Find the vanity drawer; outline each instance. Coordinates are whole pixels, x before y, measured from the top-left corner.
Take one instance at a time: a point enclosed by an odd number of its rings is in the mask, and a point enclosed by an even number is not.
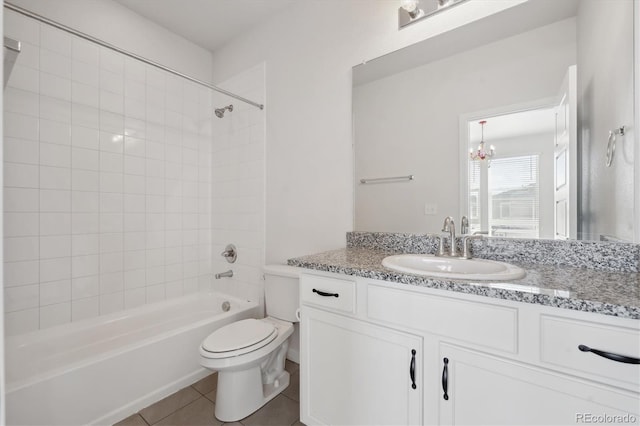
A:
[[[302,274],[300,284],[300,295],[302,304],[312,305],[331,309],[348,313],[355,313],[355,281],[336,279],[312,275]]]
[[[603,351],[609,354],[623,355],[627,357],[640,358],[640,334],[638,329],[633,329],[542,315],[540,321],[540,329],[541,347],[540,354],[542,363],[551,364],[557,367],[561,367],[562,371],[592,378],[604,378],[622,383],[632,384],[636,389],[640,382],[640,365],[614,361],[590,352],[581,351],[578,345],[583,345],[595,350]]]
[[[368,317],[391,325],[405,327],[449,338],[511,353],[518,353],[518,309],[484,303],[474,302],[446,297],[436,296],[401,290],[370,284],[367,288],[367,303]]]

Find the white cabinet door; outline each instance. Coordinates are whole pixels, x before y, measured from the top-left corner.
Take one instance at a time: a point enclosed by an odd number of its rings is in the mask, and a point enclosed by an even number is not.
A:
[[[607,421],[602,420],[598,423],[627,423],[636,424],[640,419],[640,402],[634,393],[555,373],[539,368],[446,344],[440,344],[441,391],[439,398],[439,423],[449,425],[457,424],[500,425],[563,425],[598,422],[595,418],[606,416]]]
[[[398,425],[421,424],[423,385],[419,379],[422,374],[422,338],[309,307],[303,306],[301,313],[301,421],[307,425]]]

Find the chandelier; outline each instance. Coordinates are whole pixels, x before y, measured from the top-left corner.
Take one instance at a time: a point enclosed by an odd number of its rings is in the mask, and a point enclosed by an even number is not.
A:
[[[489,148],[489,152],[485,150],[484,134],[484,127],[487,121],[483,120],[478,123],[481,125],[481,133],[482,131],[481,141],[478,146],[477,150],[470,149],[469,155],[472,160],[482,160],[490,158],[494,155],[495,148],[492,144]]]

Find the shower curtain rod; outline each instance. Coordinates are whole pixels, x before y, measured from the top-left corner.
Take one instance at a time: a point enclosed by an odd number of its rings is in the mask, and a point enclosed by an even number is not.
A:
[[[187,75],[175,70],[143,57],[122,49],[116,46],[69,27],[35,13],[23,8],[10,3],[4,2],[4,7],[8,9],[39,21],[46,24],[102,46],[147,64],[188,80],[195,83],[254,106],[262,110],[265,106],[218,87],[214,86],[203,81]]]

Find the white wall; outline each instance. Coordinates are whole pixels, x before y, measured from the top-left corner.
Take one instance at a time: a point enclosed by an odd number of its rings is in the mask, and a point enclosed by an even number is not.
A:
[[[355,87],[353,95],[355,158],[355,231],[417,232],[437,232],[442,226],[442,218],[459,213],[460,156],[467,156],[467,151],[460,153],[458,128],[461,115],[544,99],[556,95],[568,67],[576,62],[575,18],[563,21],[496,42],[366,84]],[[415,175],[415,181],[363,185],[358,183],[360,178],[410,175]],[[425,203],[436,204],[439,211],[433,215],[424,215]],[[490,140],[490,127],[485,134],[489,144],[496,144],[500,153],[505,154],[498,142]],[[553,237],[552,229],[546,236]]]
[[[399,31],[397,27],[398,2],[351,0],[330,1],[311,0],[297,2],[278,16],[214,53],[213,81],[222,81],[262,61],[266,61],[267,135],[266,162],[266,263],[282,262],[291,257],[345,246],[345,231],[352,231],[353,215],[353,159],[351,141],[351,68],[356,64],[479,18],[489,13],[518,4],[512,1],[476,1],[457,6],[424,22]]]
[[[211,67],[210,52],[150,21],[112,0],[12,0],[11,3],[36,13],[136,54],[205,81],[211,81]]]
[[[5,316],[7,334],[16,334],[150,303],[211,287],[211,97],[210,90],[10,11],[5,13],[5,34],[23,42],[23,51],[19,56],[5,92],[4,117],[6,123],[4,144]],[[209,69],[210,55],[201,55],[201,70]],[[127,32],[118,26],[114,31]]]
[[[640,148],[636,143],[636,130],[634,126],[634,83],[634,50],[633,39],[625,35],[633,32],[633,17],[639,15],[632,1],[602,2],[588,0],[582,2],[578,14],[578,99],[580,139],[582,150],[582,179],[583,191],[581,232],[586,239],[597,239],[604,235],[632,242],[634,234],[637,230],[639,218],[634,216],[634,199],[639,192],[638,183],[634,174],[634,164]],[[618,137],[613,165],[609,168],[605,166],[608,132],[623,125],[628,133],[623,137]]]

